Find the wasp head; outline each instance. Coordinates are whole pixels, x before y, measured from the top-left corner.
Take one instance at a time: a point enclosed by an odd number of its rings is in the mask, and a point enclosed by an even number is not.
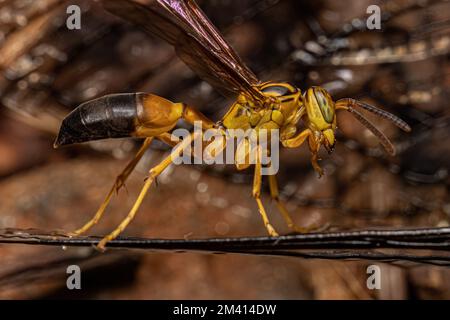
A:
[[[329,153],[333,151],[335,143],[336,117],[335,108],[335,104],[330,95],[326,90],[320,87],[311,87],[304,93],[304,102],[306,109],[308,120],[308,125],[315,135],[321,144],[323,144]]]

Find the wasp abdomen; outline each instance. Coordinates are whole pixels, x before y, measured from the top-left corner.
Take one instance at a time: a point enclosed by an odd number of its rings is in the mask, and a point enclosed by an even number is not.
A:
[[[135,129],[135,120],[138,115],[138,100],[143,93],[127,93],[125,94],[115,94],[109,95],[83,103],[71,112],[63,121],[57,138],[54,144],[56,148],[57,146],[109,138],[113,138],[130,137]]]

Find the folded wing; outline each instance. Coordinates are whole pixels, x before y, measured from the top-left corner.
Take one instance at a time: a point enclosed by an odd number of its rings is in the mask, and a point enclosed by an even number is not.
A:
[[[150,34],[158,36],[174,46],[178,55],[190,68],[224,95],[245,93],[257,100],[261,100],[264,96],[254,87],[259,81],[255,75],[242,61],[234,50],[223,38],[218,31],[194,1],[188,0],[154,0],[145,5],[131,0],[103,0],[104,7],[112,13],[137,25]]]

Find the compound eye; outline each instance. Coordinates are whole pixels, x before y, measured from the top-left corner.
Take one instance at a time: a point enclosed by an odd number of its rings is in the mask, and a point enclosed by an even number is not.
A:
[[[284,96],[289,95],[293,93],[288,87],[284,86],[276,85],[272,85],[274,86],[268,86],[264,88],[261,90],[263,93],[267,93],[272,95],[275,96]]]

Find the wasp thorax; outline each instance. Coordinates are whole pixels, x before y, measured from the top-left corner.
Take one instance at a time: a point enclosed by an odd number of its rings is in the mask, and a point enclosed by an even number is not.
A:
[[[285,82],[278,83],[272,82],[268,82],[261,85],[260,89],[263,94],[267,96],[274,97],[283,97],[290,96],[297,93],[299,91],[296,87],[289,83]]]

